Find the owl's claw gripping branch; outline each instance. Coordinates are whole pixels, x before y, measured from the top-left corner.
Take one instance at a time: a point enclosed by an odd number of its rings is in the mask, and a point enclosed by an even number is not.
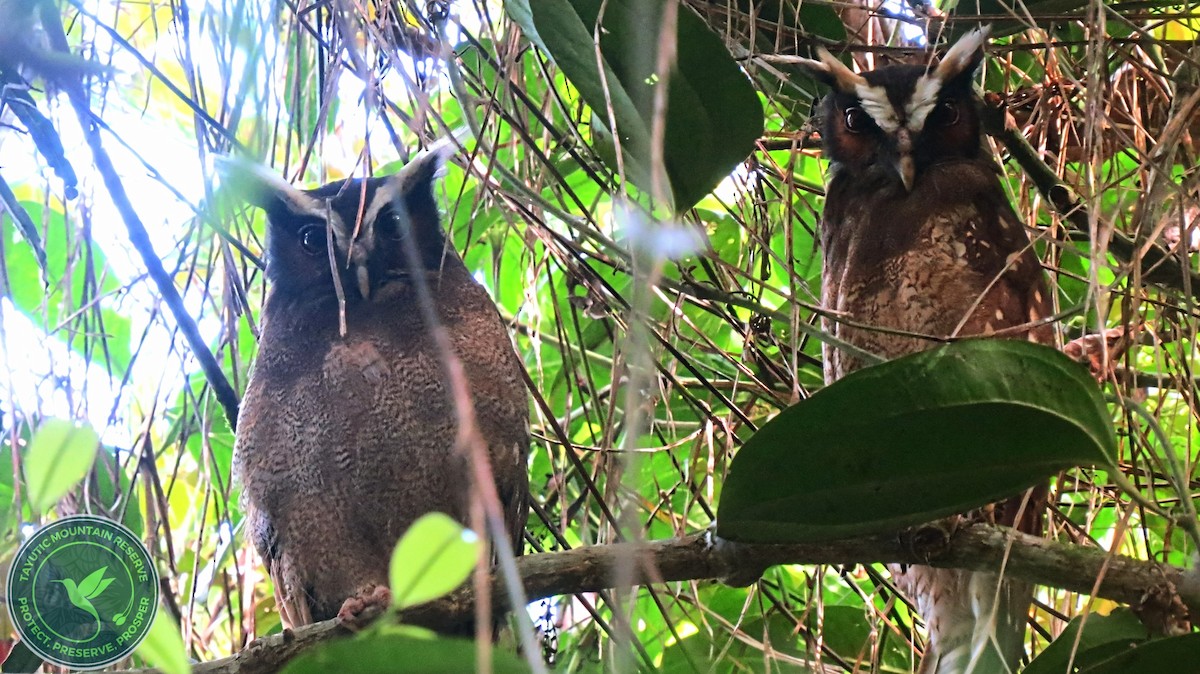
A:
[[[354,595],[346,599],[339,610],[336,618],[342,625],[353,631],[361,629],[384,612],[390,605],[392,601],[392,594],[388,587],[379,585],[362,588]]]

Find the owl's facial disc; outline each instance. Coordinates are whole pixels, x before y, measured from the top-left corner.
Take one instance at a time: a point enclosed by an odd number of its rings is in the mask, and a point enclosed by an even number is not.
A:
[[[856,86],[855,93],[862,109],[891,142],[892,150],[889,164],[907,193],[912,190],[917,177],[917,164],[914,157],[914,142],[924,131],[930,118],[930,114],[938,104],[943,82],[936,71],[930,74],[919,76],[909,96],[900,101],[896,100],[895,92],[881,84],[871,84],[866,81]]]
[[[414,273],[441,273],[446,246],[432,184],[451,147],[448,143],[438,143],[391,176],[338,180],[314,189],[300,190],[267,170],[246,171],[248,179],[237,178],[248,186],[247,197],[266,211],[268,223],[267,274],[278,291],[291,296],[325,300],[334,297],[383,303],[396,296],[395,290]]]
[[[819,61],[801,60],[801,64],[834,89],[825,102],[823,132],[828,156],[839,165],[857,173],[870,171],[889,176],[908,193],[915,188],[925,169],[939,162],[973,156],[978,151],[977,122],[969,106],[973,95],[973,74],[981,62],[988,32],[985,28],[967,34],[948,50],[937,66],[891,65],[857,75],[823,50],[818,50]]]
[[[343,264],[363,300],[370,300],[372,295],[373,281],[371,269],[377,248],[375,224],[382,206],[378,188],[374,191],[365,188],[361,193],[368,199],[364,205],[356,197],[350,201],[350,212],[344,217],[335,212],[331,215],[334,234]]]

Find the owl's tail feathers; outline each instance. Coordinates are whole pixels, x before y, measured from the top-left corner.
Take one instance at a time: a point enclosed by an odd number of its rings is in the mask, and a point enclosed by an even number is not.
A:
[[[929,651],[921,664],[919,674],[1015,674],[1025,651],[1024,644],[1029,606],[1033,596],[1033,586],[1027,583],[1002,579],[995,574],[962,573],[960,588],[964,593],[958,597],[962,611],[958,620],[941,620],[931,624]]]

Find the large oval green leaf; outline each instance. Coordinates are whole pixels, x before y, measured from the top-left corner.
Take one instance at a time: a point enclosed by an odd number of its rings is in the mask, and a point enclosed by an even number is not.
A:
[[[188,674],[191,670],[186,648],[180,635],[179,627],[171,616],[164,611],[158,611],[155,616],[145,639],[137,648],[136,653],[150,665],[165,674]]]
[[[1200,672],[1200,633],[1192,633],[1149,642],[1120,652],[1088,666],[1076,667],[1073,671],[1083,674],[1180,674]]]
[[[1022,674],[1059,674],[1068,671],[1069,664],[1073,663],[1072,673],[1081,671],[1092,665],[1124,653],[1149,638],[1148,629],[1129,608],[1118,608],[1107,615],[1091,614],[1076,616],[1058,636],[1029,663]]]
[[[676,213],[688,209],[711,190],[750,154],[763,129],[764,118],[758,94],[717,36],[691,11],[681,6],[676,27],[677,61],[669,77],[655,71],[664,0],[509,0],[504,4],[509,15],[522,29],[528,39],[545,51],[576,87],[584,101],[597,113],[595,120],[606,120],[611,105],[629,179],[644,189],[650,189],[650,149],[655,90],[665,83],[668,87],[663,160]],[[604,12],[598,52],[593,35],[602,4]]]
[[[29,450],[24,461],[24,468],[28,495],[31,505],[37,512],[46,513],[72,488],[85,477],[93,465],[99,444],[99,436],[89,425],[78,426],[67,420],[49,419],[41,424],[31,440]]]
[[[1116,440],[1108,410],[1097,386],[1084,368],[1054,349],[1025,342],[1002,340],[969,340],[942,346],[853,373],[783,412],[762,427],[735,456],[721,496],[717,533],[731,540],[766,542],[814,541],[898,529],[960,512],[1015,494],[1070,466],[1114,463]]]
[[[431,601],[454,590],[466,581],[478,560],[480,543],[476,535],[445,514],[433,511],[418,518],[403,535],[395,548],[390,564],[389,579],[395,607],[401,609]]]
[[[471,640],[450,638],[424,638],[392,632],[369,632],[356,639],[335,641],[302,653],[284,667],[281,674],[325,674],[331,672],[353,672],[357,674],[457,674],[477,671],[475,643]],[[497,648],[492,651],[491,671],[497,674],[517,674],[530,671],[529,667],[505,649]]]

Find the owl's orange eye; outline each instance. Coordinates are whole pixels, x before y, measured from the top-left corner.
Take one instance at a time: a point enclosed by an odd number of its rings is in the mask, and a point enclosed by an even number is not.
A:
[[[299,234],[301,246],[306,253],[314,256],[319,255],[324,253],[326,248],[326,231],[324,227],[319,225],[308,225],[301,229]]]
[[[940,102],[935,109],[933,117],[936,124],[940,126],[951,126],[957,123],[960,118],[960,110],[957,102],[951,99]]]
[[[850,107],[845,109],[844,114],[844,122],[848,131],[855,133],[860,133],[866,131],[872,123],[870,117],[862,108],[856,107]]]

